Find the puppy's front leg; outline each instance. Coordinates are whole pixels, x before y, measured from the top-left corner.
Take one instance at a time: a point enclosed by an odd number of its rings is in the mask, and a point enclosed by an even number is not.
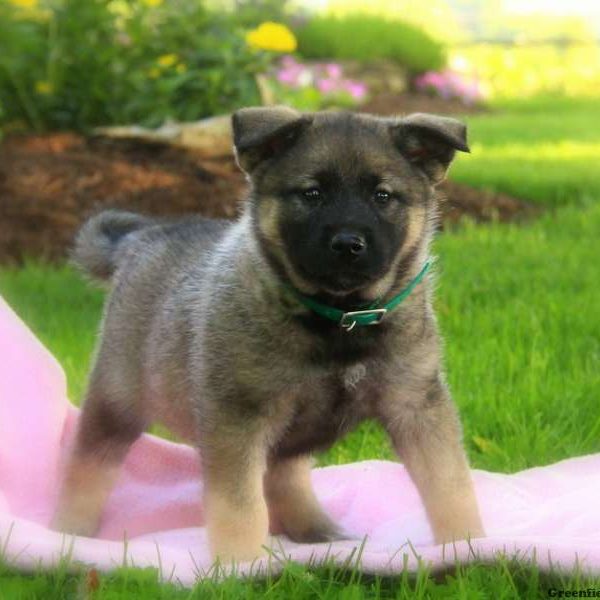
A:
[[[397,453],[405,465],[422,498],[437,544],[485,536],[466,457],[461,440],[461,429],[456,410],[443,383],[438,378],[426,391],[422,404],[408,406],[404,403],[389,402],[385,410],[384,423],[390,434]]]
[[[267,543],[268,529],[268,513],[263,491],[263,479],[266,462],[266,451],[260,435],[250,434],[240,428],[230,432],[220,428],[219,437],[204,435],[200,448],[205,482],[204,498],[206,515],[206,524],[211,552],[213,557],[225,563],[246,561],[250,561],[266,554],[263,546]]]

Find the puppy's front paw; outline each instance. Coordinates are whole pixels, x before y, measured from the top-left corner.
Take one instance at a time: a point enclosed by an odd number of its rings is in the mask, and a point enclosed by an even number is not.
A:
[[[480,522],[476,522],[471,524],[449,524],[435,531],[435,540],[436,544],[445,544],[460,541],[486,537],[485,532]]]
[[[262,545],[238,539],[234,540],[228,539],[212,544],[212,555],[214,559],[225,565],[233,563],[251,562],[269,556],[267,549]]]

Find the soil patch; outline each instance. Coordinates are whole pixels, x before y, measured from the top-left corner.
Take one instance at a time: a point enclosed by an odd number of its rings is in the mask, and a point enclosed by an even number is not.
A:
[[[245,182],[231,156],[210,159],[189,150],[163,145],[100,138],[88,139],[72,134],[56,134],[47,136],[17,136],[6,139],[0,145],[0,263],[21,263],[26,256],[54,260],[64,260],[76,229],[87,216],[104,207],[115,207],[163,216],[195,213],[211,217],[234,218],[244,198]],[[508,221],[534,215],[539,209],[509,196],[480,191],[452,182],[443,189],[448,200],[442,203],[445,223],[458,221],[466,215],[478,221]]]
[[[482,223],[494,221],[505,222],[522,222],[538,216],[543,212],[541,207],[513,197],[509,195],[488,190],[477,189],[454,181],[445,181],[441,186],[443,203],[441,203],[442,217],[442,229],[446,225],[459,223],[462,219],[469,219]]]

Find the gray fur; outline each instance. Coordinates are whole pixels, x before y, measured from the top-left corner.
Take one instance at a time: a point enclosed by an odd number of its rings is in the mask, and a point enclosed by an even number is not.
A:
[[[291,168],[301,171],[304,157],[288,158],[296,166],[271,169],[260,135],[251,136],[245,128],[265,127],[269,136],[290,122],[313,123],[290,110],[274,109],[271,123],[268,109],[240,112],[234,121],[239,163],[251,171],[252,193],[240,219],[232,223],[194,219],[166,222],[116,211],[105,212],[85,224],[77,238],[75,259],[93,275],[112,278],[112,293],[107,301],[100,342],[74,454],[94,453],[112,444],[126,447],[151,423],[158,420],[200,449],[207,486],[215,485],[230,506],[245,507],[251,494],[250,473],[325,448],[364,419],[377,419],[384,425],[401,457],[405,459],[428,507],[437,539],[482,533],[477,518],[466,518],[447,533],[439,508],[439,490],[463,486],[468,492],[470,484],[460,440],[460,427],[442,373],[439,337],[431,303],[431,275],[378,327],[358,327],[349,334],[333,326],[316,333],[302,323],[311,316],[288,289],[265,250],[278,245],[276,226],[266,240],[260,228],[278,176],[282,181]],[[402,247],[379,286],[388,299],[414,278],[428,256],[436,210],[432,186],[407,162],[403,168],[414,195],[421,226],[410,248]],[[301,542],[335,537],[335,526],[321,513],[306,528],[306,536],[296,525],[282,528]],[[443,482],[432,493],[420,479],[425,469]],[[351,152],[351,143],[333,139],[330,154]],[[336,115],[315,115],[313,127],[335,125]],[[371,119],[377,135],[385,136],[389,121]],[[281,468],[270,487],[277,486],[286,470]],[[355,116],[358,126],[372,123],[363,116]],[[340,136],[348,135],[350,125],[340,125]],[[447,502],[455,509],[453,490]],[[423,125],[422,115],[412,125]],[[262,196],[261,186],[271,186]]]
[[[121,250],[128,235],[150,224],[150,220],[138,214],[123,211],[107,210],[89,219],[79,231],[76,237],[71,257],[75,264],[92,276],[101,280],[108,280],[114,273],[118,260],[118,255]]]

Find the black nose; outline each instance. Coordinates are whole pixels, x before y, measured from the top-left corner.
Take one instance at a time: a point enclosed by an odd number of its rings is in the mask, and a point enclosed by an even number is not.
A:
[[[354,232],[343,231],[334,235],[330,244],[332,251],[341,257],[356,259],[365,253],[367,249],[367,244],[365,238],[361,235]]]

